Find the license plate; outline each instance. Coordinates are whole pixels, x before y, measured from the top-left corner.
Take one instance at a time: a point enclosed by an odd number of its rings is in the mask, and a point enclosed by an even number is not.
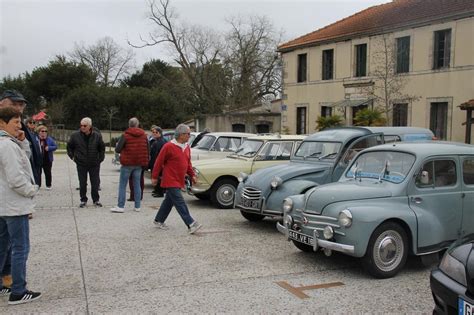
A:
[[[241,200],[241,205],[246,208],[259,209],[259,200],[251,200],[243,197]]]
[[[459,298],[458,301],[458,314],[461,315],[474,315],[474,305],[466,301],[461,298]]]
[[[302,234],[298,232],[291,230],[289,230],[289,238],[291,239],[307,245],[313,246],[314,241],[313,237],[307,236],[309,235]]]

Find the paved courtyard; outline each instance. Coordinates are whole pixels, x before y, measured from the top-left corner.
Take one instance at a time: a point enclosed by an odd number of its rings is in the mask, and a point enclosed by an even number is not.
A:
[[[358,260],[342,255],[325,256],[321,253],[302,253],[276,231],[274,219],[255,223],[246,221],[237,210],[218,210],[192,197],[186,197],[193,216],[204,225],[197,235],[190,235],[174,209],[166,223],[171,227],[168,231],[159,230],[151,223],[162,199],[151,198],[151,187],[148,177],[141,213],[133,212],[133,203],[127,202],[128,211],[122,214],[110,213],[109,208],[116,205],[119,168],[111,164],[112,155],[107,155],[101,171],[101,198],[104,208],[96,208],[90,205],[84,209],[78,208],[79,202],[78,182],[74,163],[63,154],[56,154],[53,166],[53,191],[40,190],[37,200],[37,210],[31,223],[31,250],[27,271],[30,289],[42,291],[43,295],[39,301],[17,306],[7,306],[7,297],[0,298],[0,314],[41,313],[96,313],[307,313],[431,313],[434,306],[429,287],[429,268],[422,267],[417,259],[411,258],[404,270],[393,279],[375,280],[362,270]]]

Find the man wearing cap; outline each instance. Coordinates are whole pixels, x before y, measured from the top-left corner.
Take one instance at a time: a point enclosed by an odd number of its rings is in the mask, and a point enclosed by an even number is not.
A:
[[[91,181],[91,194],[95,207],[103,207],[99,200],[100,170],[100,165],[103,161],[105,157],[105,146],[101,134],[93,128],[91,118],[85,116],[80,123],[80,130],[72,133],[67,144],[67,154],[76,164],[80,187],[80,208],[84,208],[86,205],[88,200],[87,195],[87,177],[89,173],[90,183]]]
[[[21,131],[17,138],[19,140],[22,142],[22,147],[30,158],[30,162],[32,169],[34,178],[37,185],[39,185],[41,176],[42,160],[42,155],[41,150],[39,144],[36,139],[36,137],[22,121],[21,127]],[[28,102],[21,93],[15,90],[5,90],[0,99],[0,108],[9,107],[7,106],[13,107],[18,110],[22,114]],[[25,138],[28,142],[28,149],[24,143]]]

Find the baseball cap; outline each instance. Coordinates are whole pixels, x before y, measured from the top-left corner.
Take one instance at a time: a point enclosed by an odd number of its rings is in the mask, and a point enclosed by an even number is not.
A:
[[[2,100],[8,98],[15,102],[23,102],[28,103],[28,102],[21,93],[15,90],[5,90],[1,96],[0,100]]]

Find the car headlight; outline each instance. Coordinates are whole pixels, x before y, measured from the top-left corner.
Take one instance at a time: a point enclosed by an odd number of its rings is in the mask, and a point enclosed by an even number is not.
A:
[[[277,187],[279,187],[282,183],[283,182],[281,178],[277,176],[276,176],[274,177],[273,177],[270,183],[272,189],[277,189]]]
[[[248,178],[248,174],[244,173],[245,172],[240,172],[238,177],[238,181],[241,182],[246,182],[244,181]]]
[[[293,207],[293,203],[292,199],[288,198],[285,198],[283,201],[283,206],[282,206],[284,213],[287,213],[291,211]]]
[[[339,213],[338,220],[340,225],[347,228],[348,227],[350,227],[352,223],[352,215],[348,208]]]
[[[466,274],[465,267],[463,264],[448,253],[446,253],[443,257],[439,266],[439,269],[445,273],[448,276],[459,283],[465,285],[463,286],[467,286]]]
[[[334,234],[333,228],[330,226],[326,226],[323,231],[323,234],[324,238],[328,240],[333,238]]]

